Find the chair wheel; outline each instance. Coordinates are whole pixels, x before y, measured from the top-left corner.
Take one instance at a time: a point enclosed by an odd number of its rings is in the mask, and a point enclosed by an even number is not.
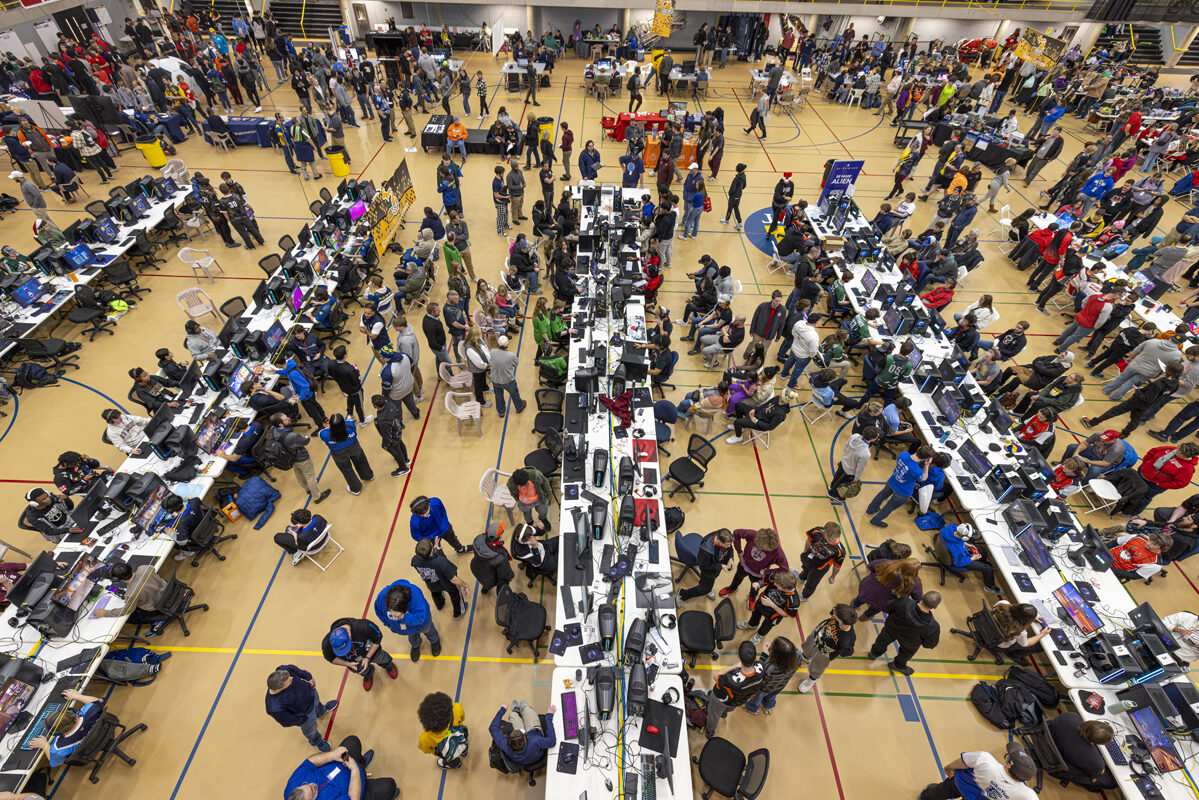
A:
[[[994,661],[996,665],[1002,665],[1004,662],[1003,658],[999,657],[996,657]]]
[[[977,655],[967,655],[967,660],[970,661],[974,661],[977,659]]]

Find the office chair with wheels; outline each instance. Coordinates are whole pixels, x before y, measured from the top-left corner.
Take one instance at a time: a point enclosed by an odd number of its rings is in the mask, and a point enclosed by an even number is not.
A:
[[[117,259],[104,267],[103,271],[107,280],[116,287],[117,294],[131,304],[140,299],[143,293],[150,293],[152,289],[145,287],[140,287],[137,274],[124,259]]]
[[[274,276],[275,271],[282,265],[282,258],[277,254],[270,254],[258,260],[258,265],[265,274],[267,280]]]
[[[159,235],[158,243],[163,245],[170,244],[176,244],[187,241],[188,237],[183,220],[178,215],[174,209],[169,209],[164,214],[163,221],[153,229]]]
[[[561,435],[555,431],[550,431],[542,438],[542,447],[526,455],[524,465],[538,470],[548,477],[556,475],[559,469],[563,450],[563,441]]]
[[[676,618],[681,650],[685,653],[690,653],[689,666],[694,667],[699,653],[708,653],[714,661],[718,656],[718,651],[724,643],[733,639],[736,633],[736,614],[731,598],[725,598],[716,605],[713,616],[701,610],[690,610],[681,612]]]
[[[1033,728],[1021,728],[1014,732],[1019,738],[1025,750],[1033,760],[1037,768],[1037,773],[1033,789],[1039,795],[1043,789],[1045,773],[1055,777],[1063,788],[1069,786],[1070,780],[1056,777],[1063,773],[1068,773],[1070,769],[1057,747],[1048,728],[1047,722],[1043,719]]]
[[[564,422],[563,412],[565,397],[565,393],[559,390],[547,389],[538,389],[534,394],[538,412],[534,420],[533,433],[544,435],[550,431],[559,432],[563,431]]]
[[[667,456],[671,455],[665,444],[673,440],[673,426],[677,421],[678,415],[676,406],[672,401],[662,400],[654,403],[655,432],[658,449]]]
[[[99,781],[98,773],[110,756],[115,756],[130,766],[136,765],[136,760],[130,757],[121,749],[121,745],[132,736],[148,728],[143,722],[129,728],[121,724],[116,716],[105,710],[99,719],[77,748],[65,761],[66,765],[82,767],[93,766],[87,778],[93,785]]]
[[[68,313],[67,318],[70,323],[89,325],[86,331],[90,342],[94,342],[96,336],[105,331],[114,336],[115,321],[106,320],[107,309],[105,305],[99,301],[94,289],[85,284],[76,284],[74,292],[77,308]]]
[[[537,564],[537,552],[531,547],[518,541],[518,532],[519,526],[514,526],[509,542],[509,551],[514,559],[520,563],[528,581],[527,588],[532,588],[538,578],[542,578],[555,586],[558,567],[558,560],[556,556],[544,558],[541,562]],[[557,542],[557,538],[551,541]]]
[[[995,664],[1000,665],[1005,663],[1005,654],[1000,650],[1000,645],[1005,639],[995,620],[989,605],[984,601],[982,609],[967,618],[967,630],[951,628],[951,633],[960,635],[972,641],[974,645],[973,651],[967,655],[967,660],[972,661],[976,660],[982,650],[987,650],[994,658]],[[1024,658],[1014,658],[1008,655],[1014,661],[1021,663],[1027,663]]]
[[[656,390],[665,398],[665,388],[675,390],[676,386],[668,382],[679,360],[679,353],[672,350],[670,363],[664,371],[657,375],[651,377],[652,388]]]
[[[315,216],[320,215],[322,211],[324,205],[322,201],[318,199],[319,200],[314,200],[309,204],[309,208],[310,212]]]
[[[117,186],[119,187],[110,188],[108,193],[110,198],[119,199],[127,198],[128,194],[126,190],[123,186]]]
[[[337,304],[330,313],[327,319],[328,327],[322,327],[317,325],[313,328],[322,339],[331,346],[338,342],[350,343],[349,334],[344,331],[350,316]]]
[[[692,486],[704,486],[703,481],[711,461],[716,455],[716,448],[702,436],[693,433],[690,438],[686,456],[673,460],[669,466],[667,477],[674,480],[678,484],[669,496],[673,497],[679,490],[686,489],[692,501],[696,499]]]
[[[248,308],[246,301],[241,296],[235,296],[222,304],[219,308],[220,312],[228,319],[233,319],[241,317]]]
[[[209,606],[205,604],[190,605],[195,593],[190,587],[178,580],[173,574],[162,593],[156,606],[156,610],[167,617],[155,626],[159,632],[173,621],[178,621],[185,637],[190,635],[190,631],[187,626],[185,618],[186,614],[198,610],[208,611]]]
[[[327,203],[333,199],[333,196],[330,190],[326,187],[322,187],[319,191],[319,196],[323,202]]]
[[[79,364],[75,363],[79,358],[78,354],[66,352],[70,344],[66,340],[55,338],[42,339],[23,338],[15,340],[22,353],[28,359],[41,362],[53,362],[53,372],[60,377],[65,371],[66,367],[79,369]]]
[[[547,612],[544,606],[531,600],[523,593],[513,593],[507,583],[502,583],[497,586],[495,621],[508,641],[507,653],[511,654],[517,645],[523,642],[527,643],[532,651],[535,663],[539,657],[539,639],[551,629],[546,625]]]
[[[933,537],[933,547],[924,544],[924,550],[933,558],[933,562],[921,562],[921,566],[930,566],[939,570],[940,586],[944,586],[948,574],[957,577],[960,584],[966,580],[966,573],[953,566],[952,558],[941,539],[940,533],[936,532]]]
[[[676,584],[681,582],[688,573],[694,574],[698,581],[699,575],[697,567],[699,549],[703,536],[699,533],[682,534],[675,530],[674,537],[675,555],[671,556],[671,562],[681,565],[684,569],[674,580]]]
[[[720,737],[714,737],[707,741],[699,757],[693,757],[692,762],[697,765],[700,776],[707,788],[702,797],[709,800],[714,792],[723,797],[739,800],[757,800],[764,786],[769,770],[769,750],[763,748],[751,752],[748,757],[737,747],[727,740]]]
[[[192,567],[197,567],[202,556],[206,553],[212,553],[219,561],[223,561],[227,558],[217,550],[217,546],[226,541],[239,538],[237,534],[224,535],[224,527],[218,511],[214,508],[210,508],[191,535],[191,541],[200,548],[195,551],[191,561]]]
[[[156,255],[154,246],[149,240],[144,232],[140,231],[134,235],[135,242],[126,253],[127,258],[138,258],[138,269],[144,270],[150,268],[160,272],[159,263],[166,263],[167,260]]]
[[[100,200],[96,200],[85,205],[84,210],[98,220],[101,217],[109,215],[109,211],[104,201]]]

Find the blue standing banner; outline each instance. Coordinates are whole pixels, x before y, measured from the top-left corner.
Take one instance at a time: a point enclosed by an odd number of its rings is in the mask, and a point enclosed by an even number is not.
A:
[[[828,208],[830,203],[836,203],[844,196],[852,196],[855,182],[864,164],[864,160],[837,160],[832,165],[818,202],[822,209]]]

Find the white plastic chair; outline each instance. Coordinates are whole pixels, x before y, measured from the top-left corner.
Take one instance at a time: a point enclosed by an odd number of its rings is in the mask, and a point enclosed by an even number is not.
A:
[[[801,68],[800,78],[801,88],[810,88],[810,86],[813,82],[813,77],[811,67],[805,66]]]
[[[473,377],[464,364],[453,364],[442,362],[437,366],[438,377],[445,382],[451,391],[466,391],[471,389],[473,385]]]
[[[207,240],[206,232],[213,229],[206,216],[201,212],[196,212],[186,216],[180,213],[180,218],[183,223],[185,229],[189,229],[188,238],[193,239],[195,234],[199,234],[203,241]]]
[[[331,536],[332,527],[330,524],[302,553],[304,560],[310,561],[325,573],[344,551],[344,547]],[[331,544],[337,547],[337,552],[323,565],[315,556]]]
[[[191,182],[189,173],[182,159],[176,158],[172,158],[161,168],[161,172],[164,177],[172,179],[180,188],[184,187]]]
[[[701,418],[706,420],[705,433],[710,433],[713,420],[716,418],[717,413],[723,413],[723,409],[711,408],[702,408],[697,405],[692,407],[685,422],[684,429],[689,430],[696,428],[696,420]]]
[[[735,278],[734,283],[734,297],[739,296],[743,291],[743,285],[741,280]]]
[[[179,259],[190,266],[197,281],[201,272],[213,283],[215,282],[210,269],[214,267],[223,274],[224,270],[208,250],[182,247],[176,255]]]
[[[474,424],[481,439],[483,435],[480,422],[482,405],[474,399],[472,394],[465,392],[450,392],[445,393],[445,408],[457,420],[459,437],[462,435],[462,420],[471,420]]]
[[[1102,478],[1097,478],[1089,481],[1083,486],[1083,490],[1079,493],[1087,500],[1090,510],[1082,513],[1087,514],[1101,511],[1109,513],[1121,499],[1121,494],[1111,482]]]
[[[516,502],[506,487],[506,478],[511,477],[511,473],[506,473],[494,468],[490,468],[482,476],[479,483],[479,491],[489,503],[493,507],[498,505],[506,510],[510,525],[514,523],[513,511],[516,507]]]
[[[865,93],[865,89],[852,89],[847,103],[847,107],[851,107],[856,103],[860,107]]]
[[[805,420],[810,426],[831,415],[833,411],[833,404],[825,405],[821,402],[818,394],[811,388],[811,376],[805,376],[811,393],[808,401],[800,405],[799,409]]]
[[[176,295],[176,302],[192,320],[205,315],[210,314],[223,321],[224,319],[213,299],[203,290],[197,287],[183,290]]]
[[[494,324],[488,324],[484,318],[485,315],[482,309],[476,309],[472,315],[472,321],[474,325],[478,326],[484,335],[490,338],[493,342],[497,340],[497,335]]]
[[[787,274],[791,274],[791,266],[780,259],[777,247],[777,241],[773,236],[768,234],[767,239],[771,249],[771,260],[768,264],[768,274],[772,274],[776,272],[782,272]]]

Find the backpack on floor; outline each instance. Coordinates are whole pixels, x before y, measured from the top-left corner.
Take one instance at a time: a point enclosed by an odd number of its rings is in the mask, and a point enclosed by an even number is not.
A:
[[[1062,698],[1057,689],[1044,678],[1029,670],[1013,665],[1005,674],[1006,679],[1017,683],[1025,687],[1044,708],[1055,708],[1059,706]]]
[[[686,722],[689,727],[700,728],[706,728],[708,695],[704,690],[688,690],[684,696],[684,706]]]
[[[548,73],[543,72],[539,79],[539,85],[542,89],[550,86],[550,78]]]
[[[444,767],[451,769],[461,768],[463,764],[462,759],[469,752],[468,731],[465,726],[453,726],[448,729],[448,734],[435,746],[435,753]]]
[[[29,389],[52,385],[57,382],[57,376],[52,374],[41,365],[33,362],[25,362],[18,367],[13,377],[13,385],[21,389]]]
[[[980,680],[971,690],[969,698],[981,716],[997,728],[1008,729],[1007,721],[999,707],[999,697],[993,686]]]
[[[170,656],[170,653],[160,654],[142,647],[131,647],[109,652],[99,665],[98,670],[102,677],[111,682],[124,685],[145,686],[153,682],[161,668],[161,662]]]

